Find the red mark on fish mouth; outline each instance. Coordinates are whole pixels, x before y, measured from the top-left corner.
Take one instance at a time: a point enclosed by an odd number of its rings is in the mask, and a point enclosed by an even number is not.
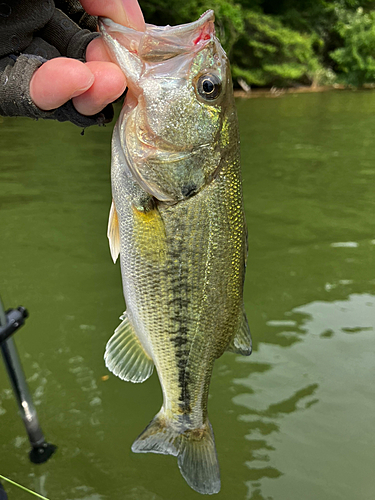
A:
[[[204,40],[209,40],[211,38],[210,34],[206,32],[206,34],[203,29],[202,31],[197,38],[193,41],[194,45],[197,45],[201,40],[206,41]]]

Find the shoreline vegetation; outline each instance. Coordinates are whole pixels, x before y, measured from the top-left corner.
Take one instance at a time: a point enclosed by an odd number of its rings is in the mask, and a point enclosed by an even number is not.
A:
[[[230,59],[234,86],[245,90],[251,87],[251,97],[261,89],[281,89],[285,92],[319,91],[317,89],[361,87],[375,82],[375,0],[281,0],[187,0],[173,5],[171,10],[169,0],[149,0],[141,3],[145,18],[151,23],[161,26],[169,24],[176,25],[190,22],[198,18],[205,11],[212,8],[215,12],[217,34]],[[274,95],[275,91],[265,90],[266,95]],[[239,90],[239,96],[245,95]]]
[[[245,99],[263,97],[273,98],[280,97],[287,94],[318,93],[322,92],[341,91],[345,90],[348,91],[371,91],[375,90],[375,85],[371,84],[365,85],[359,88],[340,84],[335,84],[333,85],[310,86],[288,87],[284,87],[260,88],[250,89],[246,91],[236,88],[234,90],[234,97]]]

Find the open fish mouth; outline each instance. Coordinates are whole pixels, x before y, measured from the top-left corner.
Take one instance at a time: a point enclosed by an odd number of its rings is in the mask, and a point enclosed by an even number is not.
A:
[[[207,180],[200,171],[197,172],[194,168],[195,163],[200,162],[206,156],[206,152],[211,150],[211,145],[202,145],[201,147],[188,151],[178,152],[164,151],[154,147],[142,148],[142,158],[128,158],[128,165],[131,172],[141,187],[160,202],[171,205],[182,201],[193,196],[202,190],[207,184]],[[147,162],[148,168],[144,168],[144,162]]]
[[[107,33],[132,52],[136,54],[145,61],[160,61],[168,59],[184,53],[190,53],[195,46],[198,48],[203,43],[211,39],[214,35],[214,22],[215,18],[213,10],[208,10],[196,21],[189,23],[172,27],[168,25],[163,27],[146,24],[146,31],[142,32],[120,25],[107,18],[99,18],[99,26],[104,36]]]
[[[209,170],[214,157],[216,157],[215,163],[220,164],[220,152],[215,150],[212,143],[204,143],[196,145],[185,145],[182,150],[180,144],[174,144],[152,131],[145,112],[139,110],[138,104],[128,115],[122,135],[123,147],[126,156],[129,169],[132,174],[141,187],[149,194],[154,197],[160,202],[171,205],[192,197],[203,189],[213,179],[213,173]],[[203,167],[207,164],[207,168]]]

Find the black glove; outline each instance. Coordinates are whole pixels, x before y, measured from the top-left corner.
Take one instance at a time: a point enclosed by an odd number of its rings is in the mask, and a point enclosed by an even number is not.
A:
[[[36,70],[46,61],[53,58],[62,56],[74,58],[84,62],[86,47],[98,34],[81,28],[64,13],[55,7],[53,0],[9,0],[0,4],[0,115],[7,116],[27,116],[33,118],[55,119],[59,121],[70,121],[80,127],[86,127],[91,125],[108,123],[113,117],[113,105],[106,106],[101,112],[91,116],[81,115],[74,107],[71,101],[54,110],[44,111],[37,107],[31,99],[29,90],[31,78]],[[58,0],[57,4],[82,25],[92,29],[96,28],[96,17],[88,16],[84,11],[77,0]]]

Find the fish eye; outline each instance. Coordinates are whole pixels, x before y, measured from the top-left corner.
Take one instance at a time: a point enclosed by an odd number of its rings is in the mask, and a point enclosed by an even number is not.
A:
[[[196,90],[200,96],[202,98],[207,101],[212,101],[216,99],[220,96],[222,88],[222,84],[221,80],[217,74],[211,73],[207,73],[200,76],[196,83]]]

